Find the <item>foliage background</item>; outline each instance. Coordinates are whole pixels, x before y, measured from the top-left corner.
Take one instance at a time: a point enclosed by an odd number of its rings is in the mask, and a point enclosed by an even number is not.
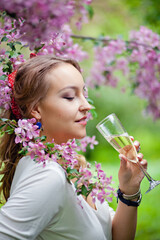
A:
[[[133,95],[130,88],[124,93],[121,91],[122,83],[129,87],[129,82],[122,77],[120,82],[118,88],[114,89],[110,87],[101,87],[97,90],[90,90],[89,95],[91,99],[93,99],[99,117],[89,122],[87,130],[89,135],[95,134],[100,144],[92,151],[88,149],[86,153],[87,160],[101,162],[104,169],[108,175],[113,175],[116,189],[118,185],[117,175],[119,167],[119,161],[117,152],[114,150],[98,132],[95,127],[97,123],[109,114],[115,112],[119,117],[129,133],[131,135],[141,143],[141,151],[144,155],[144,158],[148,160],[148,170],[151,176],[156,179],[160,179],[160,120],[153,122],[152,118],[144,114],[143,109],[146,103]],[[139,29],[139,25],[143,25],[152,28],[155,32],[159,33],[159,27],[157,23],[159,20],[158,9],[155,1],[147,1],[107,0],[93,1],[94,12],[94,16],[92,20],[82,28],[81,32],[75,31],[77,34],[93,36],[108,35],[114,38],[118,35],[127,40],[128,31],[132,29]],[[149,188],[148,180],[144,179],[142,185],[142,192],[143,198],[138,213],[138,223],[136,236],[135,240],[159,240],[160,238],[160,210],[159,206],[160,192],[160,186],[145,195],[145,191]],[[92,58],[92,45],[89,41],[83,42],[81,42],[85,49],[89,50]],[[82,65],[84,72],[84,76],[86,75],[90,65],[90,60],[86,60]],[[147,17],[148,12],[147,9],[150,9],[150,16],[155,19],[154,21]],[[117,205],[115,198],[112,204],[112,206],[115,210]]]

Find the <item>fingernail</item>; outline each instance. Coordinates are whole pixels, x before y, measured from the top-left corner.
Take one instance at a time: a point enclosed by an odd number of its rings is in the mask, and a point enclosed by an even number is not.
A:
[[[139,142],[137,140],[136,142],[135,140],[134,145],[139,146]]]
[[[132,137],[131,135],[130,138],[133,142],[134,138],[133,135]]]
[[[121,153],[119,156],[120,160],[123,160],[124,157]]]

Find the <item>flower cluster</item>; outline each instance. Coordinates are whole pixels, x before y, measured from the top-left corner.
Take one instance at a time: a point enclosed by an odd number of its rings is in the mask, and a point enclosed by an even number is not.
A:
[[[148,104],[147,108],[146,110],[156,119],[160,117],[160,84],[159,80],[160,68],[160,52],[159,54],[160,46],[160,36],[145,27],[141,27],[139,31],[132,31],[130,35],[130,40],[133,42],[134,48],[129,58],[130,63],[135,64],[136,64],[137,62],[138,66],[135,79],[132,74],[132,84],[134,85],[135,89],[135,94],[139,96],[139,97],[147,100]],[[136,43],[141,43],[139,44]]]
[[[113,193],[116,197],[116,195],[114,191],[113,187],[111,187],[112,180],[112,176],[108,177],[107,177],[105,173],[101,168],[101,164],[99,163],[95,163],[95,167],[97,175],[96,178],[100,180],[97,182],[96,183],[96,188],[94,188],[91,194],[92,198],[93,196],[94,201],[96,197],[102,204],[105,200],[105,199],[109,202],[113,201],[112,200],[111,194]]]
[[[102,203],[106,200],[111,201],[115,190],[111,187],[112,181],[112,177],[107,178],[106,175],[102,169],[100,164],[95,163],[95,171],[91,170],[90,164],[87,164],[85,168],[81,167],[77,170],[76,166],[78,165],[77,145],[74,139],[60,145],[55,143],[53,139],[52,142],[46,142],[46,137],[44,136],[40,137],[40,131],[35,123],[36,120],[34,119],[25,119],[19,120],[17,124],[12,122],[11,120],[4,119],[0,119],[3,124],[3,127],[7,125],[13,130],[8,134],[10,134],[14,131],[16,136],[15,141],[17,144],[21,144],[22,148],[19,153],[25,155],[30,155],[31,158],[38,163],[42,163],[44,168],[48,161],[55,161],[62,166],[66,174],[68,181],[72,179],[76,179],[75,184],[76,190],[78,195],[81,194],[87,197],[91,192],[94,202],[96,198]]]
[[[86,21],[88,12],[84,6],[90,5],[92,1],[88,1],[84,0],[80,1],[72,0],[58,0],[60,1],[55,0],[49,1],[45,0],[41,1],[36,0],[22,1],[23,0],[18,1],[10,0],[9,3],[4,0],[1,0],[0,5],[0,11],[6,11],[7,15],[18,20],[15,21],[16,27],[19,31],[21,35],[21,39],[27,41],[32,49],[35,47],[39,47],[42,41],[47,41],[50,37],[50,33],[58,32],[64,24],[69,23],[72,17],[78,12],[80,16],[76,25],[80,25],[82,21]]]
[[[81,167],[79,171],[80,175],[80,178],[77,180],[76,185],[83,185],[83,187],[79,188],[77,188],[77,193],[80,194],[81,194],[86,191],[88,196],[90,192],[94,203],[96,201],[96,197],[102,204],[106,199],[109,202],[113,201],[112,200],[112,196],[115,195],[116,197],[115,190],[112,186],[111,188],[112,180],[112,176],[111,176],[108,178],[105,173],[101,168],[101,164],[99,163],[98,165],[95,161],[95,170],[93,171],[90,170],[90,166],[85,167],[87,168],[83,168]],[[96,182],[95,180],[96,178]]]
[[[36,122],[36,119],[32,118],[33,119],[19,119],[18,122],[18,126],[19,127],[15,128],[15,133],[16,137],[15,139],[15,143],[23,143],[23,146],[26,147],[28,142],[32,139],[38,137],[39,137],[40,130],[39,130],[37,125],[33,124]]]
[[[98,142],[95,138],[95,136],[90,137],[88,136],[84,137],[83,139],[79,140],[79,145],[77,147],[78,152],[79,151],[86,152],[87,145],[88,147],[89,145],[90,149],[94,149],[94,145],[97,145],[98,143]]]
[[[4,80],[0,80],[0,90],[1,88],[0,93],[0,108],[6,110],[8,110],[10,107],[11,102],[11,98],[12,90],[8,83],[8,82],[5,78]]]
[[[87,85],[92,88],[103,85],[109,85],[113,87],[116,87],[119,80],[119,71],[130,80],[131,86],[135,94],[139,97],[147,101],[147,112],[151,114],[154,119],[160,118],[160,84],[159,80],[160,68],[160,36],[147,28],[142,26],[139,31],[130,31],[130,38],[128,42],[121,40],[112,40],[107,37],[104,40],[104,46],[95,46],[95,59],[93,65],[90,76],[87,79]],[[106,47],[106,41],[108,42]]]
[[[58,56],[74,59],[77,61],[82,61],[88,57],[88,54],[84,51],[83,51],[81,46],[80,45],[76,43],[74,44],[72,37],[71,39],[72,31],[69,25],[65,24],[61,29],[61,31],[51,34],[51,38],[47,41],[43,42],[43,47],[39,50],[38,55],[55,54],[53,55]]]
[[[76,21],[77,28],[81,28],[81,24],[88,21],[88,16],[92,16],[93,12],[91,6],[92,0],[84,0],[80,1],[72,0],[55,0],[48,2],[44,0],[40,3],[36,0],[30,0],[26,2],[11,0],[9,4],[4,0],[0,4],[0,10],[7,12],[2,14],[2,20],[0,23],[0,37],[1,43],[5,42],[8,49],[5,51],[2,46],[0,53],[0,62],[3,64],[0,67],[0,73],[7,75],[17,68],[21,62],[25,61],[21,49],[28,46],[30,49],[34,49],[37,54],[53,54],[57,56],[61,56],[74,59],[78,61],[82,61],[88,57],[88,55],[79,44],[74,41],[72,31],[69,25],[73,18],[72,25]],[[90,74],[86,81],[88,86],[92,88],[103,85],[108,85],[117,88],[117,84],[123,74],[130,83],[126,86],[133,89],[134,94],[143,99],[147,102],[147,112],[151,114],[154,119],[160,118],[160,85],[159,81],[160,65],[160,55],[159,51],[160,36],[149,29],[142,26],[139,31],[131,31],[129,34],[129,41],[125,41],[121,39],[112,40],[107,36],[102,38],[96,39],[96,45],[94,51],[95,56]],[[20,45],[20,52],[18,49],[17,45]],[[9,95],[3,93],[3,97]],[[8,108],[7,103],[4,108]]]
[[[122,53],[126,51],[126,45],[124,41],[119,39],[117,40],[109,40],[106,36],[106,41],[108,41],[108,45],[106,46],[96,46],[94,49],[95,56],[95,60],[93,66],[91,70],[91,74],[87,79],[87,86],[92,87],[104,85],[109,85],[113,87],[116,87],[118,79],[118,78],[115,77],[114,73],[117,68],[121,67],[123,66],[119,63],[116,64],[117,59],[117,55],[121,55]],[[118,60],[120,61],[121,60],[122,62],[122,59]]]

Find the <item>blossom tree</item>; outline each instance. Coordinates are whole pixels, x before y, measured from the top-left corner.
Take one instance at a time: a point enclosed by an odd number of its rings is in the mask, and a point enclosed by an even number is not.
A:
[[[11,90],[7,78],[9,74],[16,70],[19,64],[25,61],[24,50],[26,47],[32,56],[37,55],[53,54],[59,56],[72,58],[80,62],[89,57],[89,53],[83,50],[82,46],[75,39],[87,39],[95,43],[94,50],[94,58],[90,72],[86,80],[86,84],[88,88],[96,88],[103,85],[115,87],[120,80],[117,76],[117,71],[121,71],[122,73],[131,83],[134,93],[141,98],[147,100],[147,112],[151,114],[155,120],[160,118],[160,84],[159,80],[160,66],[160,36],[144,26],[140,27],[139,31],[131,31],[129,34],[129,40],[127,41],[120,39],[112,39],[108,36],[94,38],[90,36],[78,36],[73,33],[71,26],[75,25],[79,30],[93,15],[92,0],[30,0],[26,1],[18,0],[1,0],[0,3],[0,67],[0,108],[7,110],[10,106],[11,99],[10,96]],[[43,161],[44,165],[48,158],[55,160],[55,156],[61,155],[66,161],[71,160],[71,150],[70,145],[58,146],[53,143],[44,144],[42,139],[34,140],[38,135],[37,128],[31,124],[36,120],[19,120],[18,127],[14,127],[16,136],[15,142],[22,144],[22,153],[28,152],[32,158],[38,162]],[[108,193],[103,190],[107,187],[109,191],[114,191],[107,185],[111,183],[112,178],[106,178],[105,174],[101,169],[99,164],[96,164],[96,173],[100,182],[94,183],[88,180],[93,176],[91,171],[80,169],[79,173],[80,177],[76,184],[83,182],[83,189],[78,189],[79,193],[90,192],[94,187],[93,195],[98,197],[101,202],[108,197]],[[97,143],[98,144],[94,136],[90,137],[87,136],[78,143],[77,149],[85,152],[88,144],[92,150]],[[73,167],[77,163],[72,159],[69,170],[65,168],[69,178],[75,177]],[[11,134],[14,131],[6,119],[0,119],[8,125],[7,131]],[[88,116],[88,120],[93,118],[95,114],[93,108]],[[34,137],[28,129],[35,130]],[[75,141],[69,144],[75,149]],[[5,125],[4,123],[1,128]]]
[[[86,83],[88,87],[92,88],[103,85],[108,85],[116,88],[119,80],[116,73],[117,71],[121,71],[124,76],[130,81],[134,94],[141,98],[146,100],[147,104],[146,111],[156,119],[160,117],[160,84],[159,80],[160,62],[160,56],[159,52],[160,48],[160,36],[145,27],[140,27],[139,31],[131,31],[129,34],[129,41],[125,41],[121,39],[112,39],[108,36],[97,38],[93,38],[89,36],[75,36],[72,31],[70,21],[79,29],[93,16],[92,0],[83,0],[79,1],[71,0],[44,0],[40,2],[36,0],[24,1],[13,0],[9,1],[1,0],[0,4],[1,18],[1,23],[0,34],[1,44],[3,47],[5,42],[9,49],[5,50],[2,46],[0,50],[0,57],[1,65],[0,70],[2,81],[11,72],[16,69],[17,65],[25,60],[23,54],[23,49],[28,47],[30,51],[33,51],[37,54],[53,54],[57,56],[70,57],[80,62],[89,57],[87,52],[76,42],[76,38],[87,39],[95,43],[93,66],[90,71],[90,75],[86,78]]]

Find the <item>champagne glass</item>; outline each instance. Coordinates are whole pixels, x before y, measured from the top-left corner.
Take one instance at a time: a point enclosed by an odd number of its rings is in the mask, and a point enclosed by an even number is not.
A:
[[[120,121],[117,116],[113,113],[114,114],[111,114],[102,120],[96,127],[99,131],[104,137],[119,153],[124,155],[130,161],[138,165],[138,166],[142,171],[148,180],[150,184],[149,188],[146,193],[147,193],[160,184],[160,181],[157,181],[153,179],[139,162],[137,156],[137,152],[127,132]]]

